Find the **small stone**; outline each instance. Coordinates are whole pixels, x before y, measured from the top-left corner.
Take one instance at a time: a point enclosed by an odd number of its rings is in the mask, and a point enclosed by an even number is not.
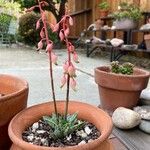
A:
[[[39,126],[38,122],[37,122],[33,124],[32,127],[32,131],[35,132],[37,128],[38,130]]]
[[[77,135],[83,137],[81,138],[86,138],[87,136],[87,134],[82,130],[78,131],[77,130]]]
[[[34,137],[33,135],[29,135],[28,137],[27,135],[27,140],[29,141],[33,141]]]
[[[140,96],[140,101],[142,105],[150,105],[150,90],[143,90]]]
[[[87,125],[84,130],[85,130],[86,134],[89,135],[92,131]]]
[[[47,131],[41,130],[37,130],[36,133],[39,134],[43,134]]]
[[[71,133],[68,137],[67,135],[67,141],[70,141],[71,137],[72,139]]]
[[[136,106],[138,107],[134,107],[133,110],[138,113],[139,113],[142,119],[150,120],[150,106]]]
[[[48,139],[43,138],[42,137],[41,142],[44,146],[48,146],[49,144],[47,140]]]
[[[116,109],[113,114],[112,117],[113,122],[115,126],[121,129],[130,129],[138,125],[139,125],[140,121],[141,123],[141,118],[140,116],[137,112],[133,112],[135,111],[122,107],[120,107]]]
[[[86,141],[82,140],[78,145],[81,145],[86,144]]]
[[[140,129],[146,133],[150,134],[150,121],[142,120],[139,126]]]

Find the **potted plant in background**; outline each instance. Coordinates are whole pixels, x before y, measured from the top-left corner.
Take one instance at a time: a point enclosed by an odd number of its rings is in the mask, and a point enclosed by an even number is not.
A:
[[[142,14],[139,8],[136,6],[132,4],[129,4],[125,2],[123,3],[121,3],[118,7],[118,11],[114,13],[113,13],[112,17],[113,16],[115,20],[113,23],[113,26],[117,27],[115,28],[118,29],[133,29],[137,27],[137,24],[139,20],[142,16]]]
[[[108,141],[108,137],[111,133],[112,127],[112,122],[110,117],[103,111],[93,106],[84,103],[78,102],[73,101],[69,102],[69,96],[70,86],[74,91],[76,87],[76,83],[75,79],[76,75],[76,70],[73,61],[78,63],[78,57],[73,45],[68,39],[69,31],[69,26],[73,25],[73,21],[71,17],[67,14],[64,15],[62,19],[58,23],[54,25],[48,22],[46,16],[43,6],[49,6],[47,2],[43,1],[38,1],[38,5],[32,7],[27,11],[32,11],[35,7],[40,9],[41,18],[37,21],[36,26],[37,29],[43,26],[40,32],[41,40],[38,44],[38,51],[42,48],[45,43],[46,45],[46,51],[48,54],[50,69],[51,90],[53,102],[46,103],[33,106],[21,112],[14,117],[11,122],[9,126],[9,135],[13,143],[11,150],[39,150],[48,150],[55,149],[59,150],[63,149],[68,150],[80,150],[84,149],[89,150],[108,150],[113,149],[111,145]],[[66,85],[66,97],[65,101],[56,101],[55,95],[55,91],[53,75],[53,64],[57,64],[57,57],[53,49],[53,41],[51,41],[48,35],[48,25],[52,30],[54,32],[59,32],[59,36],[61,41],[65,43],[67,48],[67,58],[63,65],[64,72],[61,81],[61,88]]]
[[[98,6],[100,9],[100,17],[106,17],[108,15],[109,9],[109,5],[107,1],[104,1],[100,3],[99,2]]]
[[[4,74],[0,74],[0,149],[3,150],[7,150],[10,148],[11,142],[8,135],[8,125],[11,119],[19,112],[27,106],[28,90],[28,83],[24,80],[15,76]]]
[[[119,62],[113,62],[112,61],[111,66],[112,67],[106,66],[97,67],[95,70],[95,80],[98,85],[101,103],[102,108],[103,108],[111,112],[115,110],[116,108],[121,107],[132,108],[137,105],[140,95],[141,91],[147,87],[148,82],[150,74],[149,72],[142,69],[137,68],[133,68],[133,64],[129,63],[125,63],[121,65],[120,66]]]

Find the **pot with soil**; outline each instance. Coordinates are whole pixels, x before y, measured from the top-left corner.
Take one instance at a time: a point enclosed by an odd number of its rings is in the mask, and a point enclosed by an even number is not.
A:
[[[28,88],[28,83],[24,80],[18,77],[12,76],[13,75],[0,74],[0,149],[3,150],[8,150],[11,144],[8,134],[8,125],[10,121],[16,114],[22,110],[27,106]]]
[[[14,117],[9,126],[9,135],[13,143],[11,150],[43,150],[55,150],[53,149],[60,150],[62,149],[67,150],[111,150],[112,148],[111,144],[109,143],[108,138],[111,133],[112,127],[112,123],[111,119],[105,112],[100,109],[85,103],[71,101],[69,104],[69,114],[73,114],[74,112],[78,112],[78,119],[84,120],[89,122],[96,126],[96,127],[100,133],[100,135],[97,139],[93,140],[91,138],[91,141],[87,143],[71,146],[72,143],[69,141],[70,146],[56,147],[41,146],[28,143],[28,142],[23,141],[22,134],[27,128],[36,122],[40,119],[45,115],[51,115],[54,111],[53,102],[47,103],[42,104],[31,107],[25,110],[24,110]],[[64,112],[64,108],[65,102],[61,101],[62,102],[57,102],[57,107],[59,111],[57,111],[61,114],[65,113]],[[83,139],[79,142],[84,141],[84,137]],[[58,145],[58,146],[62,146],[63,145]],[[23,134],[26,135],[27,133]],[[51,143],[51,141],[48,142]],[[63,141],[64,143],[64,138]]]
[[[125,74],[125,72],[129,69],[122,69],[124,73],[124,74],[117,72],[115,66],[114,66],[114,70],[111,67],[107,66],[100,66],[102,67],[97,67],[95,70],[95,82],[98,84],[99,92],[101,103],[102,108],[103,108],[109,111],[114,111],[116,108],[121,107],[132,108],[137,105],[140,95],[141,91],[147,87],[148,82],[150,74],[148,71],[142,69],[136,68],[131,69],[132,74]],[[113,64],[113,63],[117,63],[115,62],[111,63]],[[119,65],[117,64],[115,64],[115,65]]]

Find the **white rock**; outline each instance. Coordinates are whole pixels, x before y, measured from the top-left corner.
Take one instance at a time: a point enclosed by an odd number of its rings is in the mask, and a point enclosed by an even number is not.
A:
[[[27,136],[28,141],[32,141],[34,138],[34,136],[32,135],[28,135],[30,136]]]
[[[89,135],[92,131],[87,125],[84,130],[85,130],[86,134]]]
[[[139,126],[140,129],[145,132],[149,134],[150,134],[150,121],[142,120]]]
[[[33,132],[35,132],[36,128],[37,130],[39,126],[38,122],[37,122],[33,124],[32,127]]]
[[[83,140],[84,141],[82,141],[77,145],[82,145],[87,143]]]
[[[67,135],[67,141],[70,141],[71,137],[72,139],[71,133],[68,137]]]
[[[86,138],[87,136],[87,134],[82,130],[78,131],[77,130],[77,135],[83,137],[81,138]]]
[[[42,134],[46,132],[47,131],[41,130],[37,130],[37,132],[36,130],[37,134]]]
[[[117,108],[114,112],[112,116],[112,119],[115,126],[121,129],[130,129],[140,124],[141,120],[141,119],[140,115],[136,112],[133,112],[135,111],[122,107],[118,107],[120,108]]]

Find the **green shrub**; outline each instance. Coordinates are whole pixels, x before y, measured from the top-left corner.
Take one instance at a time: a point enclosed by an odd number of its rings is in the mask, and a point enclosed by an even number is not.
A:
[[[35,29],[36,27],[36,23],[39,18],[39,15],[38,15],[34,13],[28,13],[23,15],[22,15],[19,20],[19,26],[18,33],[20,37],[21,37],[25,44],[34,45],[32,44],[37,44],[37,43],[40,39],[39,34],[39,30],[38,32],[34,31],[37,29]]]
[[[40,30],[39,28],[36,32],[36,23],[39,18],[40,18],[38,14],[31,12],[33,13],[29,13],[22,15],[20,19],[19,20],[19,24],[18,37],[19,37],[18,41],[22,41],[26,44],[31,45],[37,45],[37,44],[40,40],[40,35],[39,37],[40,33],[39,35],[40,31]],[[49,28],[49,36],[50,36],[52,41],[57,42],[57,36],[54,32],[53,34],[52,32]]]

